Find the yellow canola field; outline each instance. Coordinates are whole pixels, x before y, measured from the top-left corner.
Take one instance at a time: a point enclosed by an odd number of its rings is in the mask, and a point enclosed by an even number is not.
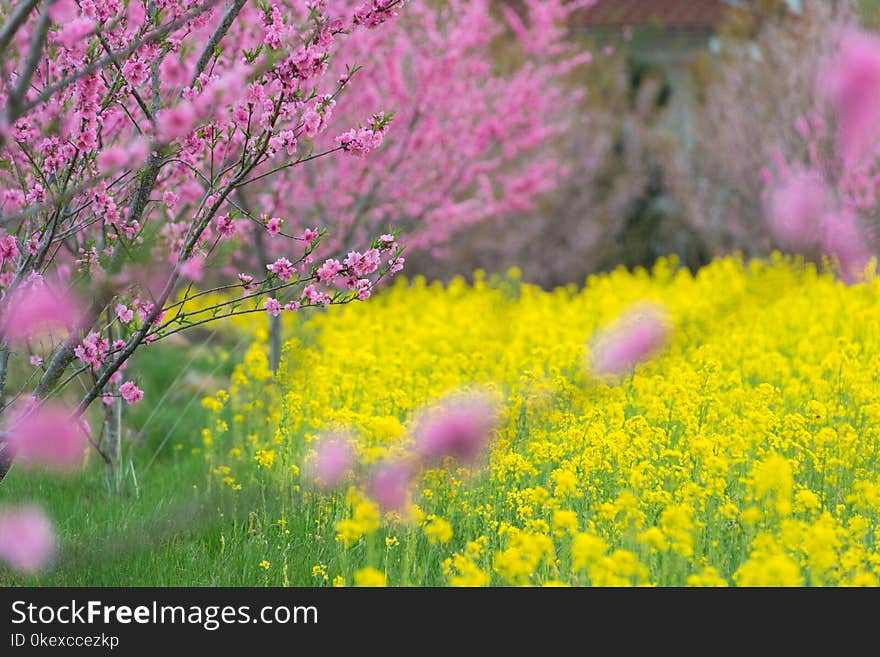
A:
[[[671,260],[660,260],[651,272],[621,270],[588,279],[585,286],[545,291],[520,281],[515,270],[503,278],[443,285],[400,281],[368,301],[313,314],[287,313],[285,356],[276,378],[268,369],[264,330],[260,328],[228,388],[203,401],[217,416],[202,434],[213,486],[285,501],[287,531],[301,536],[295,559],[318,585],[685,585],[796,586],[879,585],[880,565],[880,281],[848,286],[802,262],[776,257],[768,261],[717,260],[694,276]],[[424,405],[469,387],[489,392],[500,401],[504,418],[485,466],[472,472],[450,463],[419,476],[408,511],[383,516],[355,478],[345,490],[325,494],[308,486],[306,465],[314,439],[327,431],[347,431],[356,438],[362,468],[404,450],[413,418]],[[591,335],[636,302],[661,302],[668,310],[674,330],[668,348],[621,380],[594,380],[586,370]]]

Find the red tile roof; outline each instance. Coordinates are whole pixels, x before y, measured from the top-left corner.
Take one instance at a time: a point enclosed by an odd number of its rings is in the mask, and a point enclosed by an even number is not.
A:
[[[620,28],[626,26],[634,27],[656,25],[668,29],[692,31],[711,31],[720,21],[723,15],[726,3],[722,0],[599,0],[591,7],[580,10],[572,19],[576,26],[592,28]]]

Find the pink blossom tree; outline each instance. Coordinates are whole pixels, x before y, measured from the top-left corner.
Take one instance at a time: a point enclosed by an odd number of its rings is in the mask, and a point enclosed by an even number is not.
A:
[[[854,282],[861,278],[870,259],[877,251],[877,223],[880,216],[880,36],[849,25],[839,25],[834,48],[822,62],[814,81],[815,105],[792,120],[802,142],[800,157],[786,157],[781,150],[773,154],[772,163],[763,170],[763,177],[767,188],[764,196],[769,228],[779,243],[789,250],[831,258],[844,282]]]
[[[187,329],[242,313],[277,317],[282,313],[367,299],[378,283],[403,268],[400,230],[413,248],[442,248],[461,227],[497,214],[527,209],[536,195],[551,188],[564,168],[547,145],[566,129],[566,106],[575,100],[558,85],[568,72],[590,58],[566,45],[564,22],[569,13],[593,0],[529,0],[496,13],[486,0],[402,5],[402,0],[367,0],[363,2],[208,0],[21,0],[0,0],[0,419],[0,482],[5,477],[19,448],[16,436],[46,413],[59,418],[59,399],[72,400],[65,455],[78,440],[92,445],[113,469],[118,458],[121,407],[141,401],[143,392],[125,370],[135,351]],[[83,415],[96,400],[106,407],[101,432],[91,430]],[[195,312],[187,302],[216,291],[229,293],[228,299]],[[516,57],[493,57],[504,35],[512,35]]]
[[[207,293],[194,291],[194,284],[213,271],[221,271],[232,242],[248,231],[233,199],[245,187],[326,156],[361,159],[380,146],[393,118],[379,108],[356,118],[322,150],[307,140],[329,129],[323,117],[355,75],[353,63],[340,74],[330,67],[345,40],[393,20],[401,0],[371,1],[329,15],[324,2],[274,2],[166,0],[144,3],[139,0],[24,0],[13,6],[0,2],[0,310],[0,392],[3,396],[0,448],[0,481],[6,475],[16,453],[28,453],[27,463],[58,460],[45,430],[38,445],[24,442],[34,427],[67,426],[75,429],[62,431],[64,462],[76,456],[76,434],[93,445],[110,466],[116,465],[112,431],[92,432],[82,416],[100,398],[106,405],[105,430],[119,417],[121,402],[138,403],[143,395],[135,380],[125,378],[125,367],[136,350],[192,326],[243,313],[277,313],[366,299],[377,282],[402,268],[401,249],[393,232],[362,239],[361,251],[337,266],[314,262],[312,255],[328,231],[314,227],[284,236],[284,257],[263,265],[261,273],[237,275],[218,289],[241,293],[200,312],[186,312],[186,301]],[[70,398],[73,380],[84,384],[65,425],[52,398]],[[12,368],[25,372],[13,382]]]
[[[578,104],[585,90],[564,83],[573,70],[591,60],[591,54],[568,37],[569,16],[595,0],[527,0],[512,6],[487,0],[452,0],[441,3],[414,3],[387,29],[358,31],[344,41],[333,75],[346,76],[345,63],[358,62],[357,88],[337,99],[318,98],[306,118],[305,135],[318,151],[330,150],[356,134],[339,132],[381,108],[394,113],[394,126],[378,151],[368,158],[332,158],[317,163],[304,174],[292,169],[243,189],[235,198],[239,211],[252,216],[253,248],[239,252],[238,262],[249,263],[284,254],[278,230],[296,233],[314,225],[333,225],[333,231],[321,245],[320,254],[343,266],[350,252],[372,235],[387,232],[392,226],[402,231],[408,251],[436,258],[455,252],[456,238],[467,228],[493,218],[512,223],[534,207],[537,198],[561,185],[569,168],[555,142],[575,130]],[[280,322],[275,321],[270,336],[270,362],[276,367],[280,346]],[[327,121],[340,128],[316,134]]]

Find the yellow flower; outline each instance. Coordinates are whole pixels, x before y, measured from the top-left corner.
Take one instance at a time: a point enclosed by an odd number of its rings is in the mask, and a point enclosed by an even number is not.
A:
[[[445,544],[449,542],[453,535],[453,530],[451,525],[445,520],[436,516],[432,515],[427,517],[427,522],[423,530],[425,535],[428,539],[429,543],[433,544],[440,543]]]
[[[216,413],[220,411],[223,406],[223,402],[213,397],[204,397],[201,401],[202,407],[208,410]]]
[[[266,329],[245,318],[230,318],[230,329],[252,342],[224,388],[204,403],[214,414],[199,445],[210,480],[235,489],[255,478],[266,493],[285,495],[306,520],[303,560],[383,569],[390,549],[434,585],[539,584],[557,581],[577,585],[762,585],[777,583],[833,586],[869,583],[880,574],[880,481],[876,468],[880,445],[880,332],[880,277],[844,287],[824,268],[777,254],[765,260],[717,259],[694,275],[672,258],[659,260],[652,269],[620,269],[591,277],[583,284],[544,290],[521,279],[480,274],[442,284],[400,279],[370,301],[284,317],[288,340],[277,376],[269,370]],[[377,462],[412,455],[418,419],[426,407],[454,392],[478,389],[498,400],[499,423],[485,457],[469,468],[451,459],[415,476],[411,489],[415,502],[399,513],[381,515],[361,483],[345,491],[318,491],[297,476],[320,435],[351,434],[359,473]],[[644,361],[621,382],[591,380],[583,365],[596,329],[612,323],[637,302],[665,305],[674,330],[661,358]],[[186,303],[207,309],[225,298],[210,293]],[[378,551],[374,534],[384,524],[390,543]],[[417,548],[431,540],[435,549]]]
[[[327,568],[327,564],[317,564],[312,567],[312,578],[317,579],[324,581],[328,580]]]
[[[752,558],[747,561],[734,573],[733,577],[738,586],[747,587],[800,587],[804,585],[804,579],[799,566],[793,559],[784,554],[776,554],[763,557]]]
[[[386,579],[384,574],[378,570],[372,567],[367,567],[357,571],[354,576],[355,586],[362,587],[386,587]]]
[[[574,538],[571,548],[572,564],[573,570],[577,571],[585,568],[596,562],[604,555],[608,548],[607,544],[603,540],[596,536],[586,533],[579,533]]]
[[[276,451],[273,449],[260,449],[256,451],[254,458],[261,468],[270,468],[274,465],[276,458]]]
[[[270,568],[271,564],[268,560],[263,560],[258,564],[260,568],[267,570]]]
[[[574,535],[578,530],[578,521],[577,512],[573,511],[559,510],[554,510],[552,521],[555,536],[561,536],[567,534]]]
[[[362,537],[375,531],[380,525],[380,516],[378,507],[367,499],[357,503],[354,508],[352,518],[340,520],[336,525],[336,541],[343,543],[346,547],[350,547],[359,542]]]
[[[455,554],[452,558],[444,559],[443,568],[448,577],[449,584],[454,587],[482,587],[488,585],[491,579],[489,574],[480,568],[472,559],[467,556],[459,554]]]
[[[691,587],[727,587],[728,583],[713,567],[706,567],[701,573],[690,575],[686,581],[686,586]]]

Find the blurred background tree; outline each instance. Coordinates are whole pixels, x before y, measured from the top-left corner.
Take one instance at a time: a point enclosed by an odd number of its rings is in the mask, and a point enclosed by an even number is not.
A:
[[[497,217],[463,233],[446,249],[444,258],[411,256],[407,273],[442,279],[481,268],[493,273],[518,265],[525,279],[549,287],[583,280],[587,275],[619,266],[649,266],[661,255],[676,254],[682,264],[694,270],[718,255],[737,251],[749,256],[765,255],[776,247],[763,217],[761,172],[776,154],[795,159],[806,148],[793,120],[815,107],[814,82],[823,58],[834,48],[840,27],[850,24],[878,25],[880,0],[599,0],[591,7],[579,10],[570,19],[570,38],[588,44],[594,55],[592,65],[570,80],[571,90],[588,89],[572,120],[578,128],[559,144],[566,166],[565,178],[553,193],[545,195],[535,211]],[[497,7],[514,3],[499,1]]]

